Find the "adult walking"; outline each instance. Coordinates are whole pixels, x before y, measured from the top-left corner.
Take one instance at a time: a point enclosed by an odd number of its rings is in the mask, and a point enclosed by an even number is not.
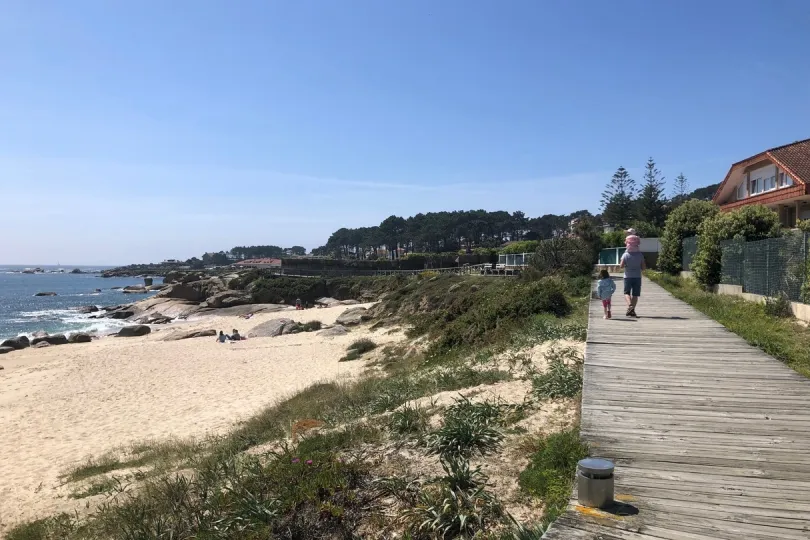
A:
[[[621,258],[620,267],[624,269],[624,293],[627,305],[627,310],[626,315],[630,317],[637,317],[635,310],[641,291],[642,271],[646,269],[646,264],[642,253],[626,251]]]

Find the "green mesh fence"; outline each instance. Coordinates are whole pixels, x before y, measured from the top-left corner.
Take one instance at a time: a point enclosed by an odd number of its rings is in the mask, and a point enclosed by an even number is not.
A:
[[[784,237],[748,242],[733,240],[722,242],[722,266],[721,283],[742,286],[744,292],[773,297],[784,294],[794,301],[800,301],[801,288],[805,278],[808,253],[808,234],[792,234]]]
[[[689,271],[691,267],[692,260],[695,254],[697,249],[697,245],[698,237],[695,237],[684,238],[682,245],[682,267],[684,271]]]

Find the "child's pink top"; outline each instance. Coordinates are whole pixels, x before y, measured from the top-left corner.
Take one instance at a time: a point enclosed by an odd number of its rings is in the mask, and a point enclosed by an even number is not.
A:
[[[636,235],[628,235],[625,240],[626,250],[629,252],[638,252],[640,248],[639,249],[640,243],[640,237]]]

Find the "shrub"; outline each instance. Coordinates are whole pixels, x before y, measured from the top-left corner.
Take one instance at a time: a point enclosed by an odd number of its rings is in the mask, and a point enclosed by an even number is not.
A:
[[[580,439],[577,428],[564,431],[552,434],[538,441],[537,451],[533,453],[529,466],[520,474],[519,484],[523,490],[542,499],[545,504],[545,511],[543,519],[544,526],[555,520],[566,509],[571,492],[571,488],[578,461],[588,456],[588,448]]]
[[[512,242],[500,250],[500,254],[513,254],[532,253],[536,251],[539,242],[535,240],[528,240],[524,241],[518,241]]]
[[[601,234],[601,243],[603,248],[625,247],[625,240],[626,234],[621,230],[617,230]]]
[[[576,350],[572,348],[552,349],[546,354],[550,361],[547,371],[533,379],[533,392],[540,397],[552,399],[576,396],[582,389],[581,358]],[[569,366],[565,361],[566,359],[574,363]]]
[[[684,239],[698,234],[698,228],[705,219],[713,217],[719,210],[717,206],[708,201],[690,200],[680,205],[670,213],[666,221],[661,241],[661,250],[658,260],[657,265],[660,270],[671,274],[676,274],[682,270],[682,245]]]
[[[777,296],[772,298],[766,298],[764,309],[766,314],[776,317],[788,318],[793,317],[793,313],[790,299],[788,297],[785,293],[782,293]]]
[[[338,360],[340,362],[344,362],[357,360],[361,358],[361,354],[357,351],[351,350],[349,352]]]
[[[303,323],[302,327],[303,331],[308,332],[317,331],[321,329],[322,325],[321,321],[315,320]]]
[[[478,468],[471,469],[466,459],[448,459],[441,462],[446,475],[438,479],[433,485],[429,486],[420,493],[416,504],[411,508],[406,509],[405,514],[411,532],[416,534],[418,538],[473,538],[479,532],[488,530],[496,523],[503,520],[504,513],[495,496],[486,490],[488,479]]]
[[[553,238],[540,242],[536,251],[531,260],[530,266],[543,275],[561,274],[573,276],[584,275],[590,275],[596,261],[593,257],[593,248],[579,238]]]
[[[363,354],[367,352],[374,350],[377,346],[373,341],[367,338],[362,338],[351,343],[348,348],[349,351],[355,351],[359,354]]]
[[[419,407],[406,405],[394,411],[389,418],[388,425],[389,429],[394,433],[401,436],[421,433],[427,428],[427,415],[425,411]]]
[[[467,458],[475,454],[483,456],[496,452],[505,436],[496,427],[501,425],[503,414],[502,409],[487,402],[475,404],[462,397],[449,407],[445,415],[443,427],[429,435],[426,442],[429,454],[436,454],[447,460],[459,458]]]
[[[722,267],[721,263],[722,249],[720,242],[736,238],[741,240],[752,241],[781,236],[781,225],[777,213],[761,205],[743,206],[735,211],[716,214],[702,222],[698,230],[698,241],[697,250],[692,263],[695,279],[705,287],[709,287],[720,283]]]

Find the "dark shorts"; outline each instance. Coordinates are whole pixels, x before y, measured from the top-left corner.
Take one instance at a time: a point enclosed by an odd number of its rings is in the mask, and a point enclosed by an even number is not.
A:
[[[641,278],[624,278],[624,294],[629,295],[633,297],[639,297],[641,289]]]

